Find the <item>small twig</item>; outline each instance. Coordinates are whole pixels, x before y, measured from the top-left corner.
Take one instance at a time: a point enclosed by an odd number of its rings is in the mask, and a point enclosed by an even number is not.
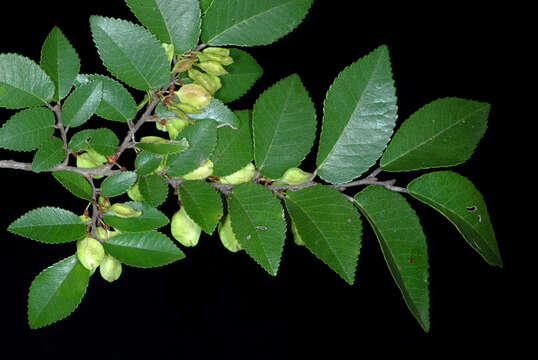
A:
[[[91,226],[90,233],[91,231],[91,236],[95,239],[100,240],[97,236],[96,230],[97,224],[97,219],[99,214],[98,205],[97,207],[98,200],[97,196],[99,191],[98,190],[95,186],[92,176],[88,176],[87,179],[91,186],[92,190],[92,209]]]
[[[61,164],[51,169],[43,171],[46,172],[52,172],[62,170],[78,173],[84,176],[109,176],[119,172],[118,170],[112,170],[106,166],[102,166],[95,168],[79,168],[62,164]],[[0,160],[0,168],[5,168],[28,171],[32,171],[32,164],[28,163],[20,162],[12,160]]]

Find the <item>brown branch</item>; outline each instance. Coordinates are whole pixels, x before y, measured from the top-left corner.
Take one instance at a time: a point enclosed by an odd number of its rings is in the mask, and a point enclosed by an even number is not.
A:
[[[43,172],[51,172],[63,170],[78,173],[84,176],[107,176],[112,175],[119,172],[119,170],[112,170],[106,166],[102,166],[95,168],[81,168],[61,164],[53,168]],[[12,160],[0,160],[0,168],[16,169],[17,170],[32,171],[32,164],[28,163],[20,162]]]

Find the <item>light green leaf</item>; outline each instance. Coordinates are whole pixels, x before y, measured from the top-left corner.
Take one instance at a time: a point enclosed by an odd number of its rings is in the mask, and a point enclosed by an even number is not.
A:
[[[480,140],[486,131],[490,105],[486,103],[456,98],[443,98],[434,101],[419,110],[403,123],[394,136],[381,160],[381,168],[386,171],[405,171],[458,165],[469,159]]]
[[[164,50],[157,39],[150,33],[142,27],[124,20],[95,16],[91,16],[90,22],[93,38],[105,67],[116,77],[130,86],[139,90],[146,90],[159,88],[170,82],[170,67]]]
[[[83,150],[87,150],[89,147],[89,140],[93,135],[95,131],[94,129],[86,129],[78,132],[72,136],[69,142],[68,146],[73,152],[77,152]]]
[[[212,119],[221,125],[227,125],[237,129],[238,124],[238,120],[235,114],[225,105],[219,100],[215,98],[212,98],[210,104],[202,110],[202,112],[195,114],[187,114],[189,118],[197,120],[204,119]]]
[[[223,216],[223,208],[221,196],[212,185],[202,181],[185,181],[179,188],[179,195],[182,205],[190,218],[201,227],[203,231],[210,235],[214,232],[218,222]]]
[[[45,40],[42,48],[41,55],[40,64],[43,70],[47,73],[54,83],[55,87],[54,99],[57,101],[65,98],[71,89],[76,78],[80,70],[80,60],[76,51],[58,27],[54,27]]]
[[[214,2],[208,9],[203,19],[202,30],[202,41],[213,46],[222,45],[234,45],[243,46],[266,45],[274,42],[294,30],[303,20],[312,4],[313,0],[269,0],[255,1],[233,0],[220,0]]]
[[[134,184],[137,180],[137,173],[130,171],[122,171],[122,172],[109,176],[102,182],[101,187],[101,195],[108,197],[113,197],[118,196],[127,192]]]
[[[470,246],[481,255],[488,264],[502,267],[502,261],[493,229],[485,203],[481,194],[468,179],[454,172],[448,171],[440,171],[423,175],[412,181],[408,186],[409,194],[440,212],[456,227]]]
[[[75,86],[80,86],[95,81],[101,81],[103,84],[102,99],[96,111],[96,114],[105,119],[110,121],[127,122],[133,120],[137,113],[137,105],[134,99],[127,89],[120,83],[106,76],[94,74],[88,75],[84,75],[80,74],[77,78]]]
[[[173,44],[177,54],[181,54],[193,49],[196,47],[200,33],[201,21],[200,19],[201,13],[198,0],[125,0],[128,6],[143,25],[149,29],[163,43]]]
[[[108,213],[104,215],[104,222],[118,230],[126,232],[144,232],[159,228],[169,223],[169,219],[161,212],[155,208],[149,205],[144,203],[131,201],[123,203],[138,211],[142,211],[142,215],[137,217],[125,218],[118,217]]]
[[[145,202],[151,206],[157,207],[163,203],[166,199],[168,195],[168,184],[165,179],[161,176],[155,175],[142,176],[138,182],[139,190],[143,197]]]
[[[25,214],[8,226],[8,231],[36,241],[48,243],[62,243],[76,241],[84,237],[86,233],[86,227],[77,215],[67,210],[53,207],[42,207],[31,211]]]
[[[150,153],[151,152],[141,151],[137,156],[135,160],[135,167],[137,175],[146,175],[151,173],[157,169],[161,164],[163,160],[161,156]]]
[[[45,108],[33,108],[20,111],[11,117],[0,129],[0,148],[18,151],[31,151],[36,149],[50,138],[54,134],[55,119],[54,114],[49,110]]]
[[[165,142],[143,142],[137,143],[137,147],[149,153],[160,155],[174,154],[183,152],[189,148],[189,142],[185,139],[179,139],[177,140],[169,140]]]
[[[221,76],[222,88],[216,92],[215,96],[225,103],[227,103],[235,100],[247,93],[254,84],[263,74],[263,70],[253,57],[245,51],[232,48],[230,51],[230,55],[233,59],[234,63],[226,67],[228,74]]]
[[[99,153],[106,156],[110,156],[116,153],[117,149],[119,145],[119,140],[112,130],[105,128],[95,129],[89,142],[90,147]]]
[[[96,111],[101,102],[103,85],[99,80],[79,87],[66,99],[62,111],[62,122],[65,127],[77,127],[82,125],[87,122]]]
[[[53,98],[55,89],[54,84],[45,72],[33,61],[27,58],[17,54],[0,54],[0,107],[4,107],[10,109],[19,109],[28,107],[41,106],[48,104]]]
[[[92,190],[91,186],[88,181],[85,177],[77,173],[70,171],[56,171],[52,174],[54,177],[60,184],[74,195],[81,199],[91,201],[92,199]]]
[[[65,318],[68,316],[77,308],[85,294],[89,281],[90,274],[88,270],[83,267],[78,260],[76,254],[69,257],[43,270],[33,281],[30,287],[28,299],[28,321],[30,328],[35,329],[43,327]]]
[[[177,154],[168,155],[167,166],[169,166],[168,175],[174,177],[179,177],[187,174],[202,166],[208,160],[216,145],[216,124],[213,120],[208,119],[204,120],[198,120],[194,125],[186,126],[178,136],[186,138],[189,144],[189,148],[185,151]]]
[[[214,175],[219,177],[231,174],[241,169],[253,160],[253,151],[251,129],[251,119],[249,110],[235,111],[235,113],[239,121],[239,125],[237,131],[229,127],[224,127],[217,129],[217,142],[215,150],[210,159],[211,159],[214,165]]]
[[[147,268],[163,266],[184,258],[184,254],[168,237],[156,231],[147,231],[149,232],[127,233],[123,233],[110,238],[102,244],[106,251],[121,262],[134,267]]]
[[[66,156],[66,152],[64,148],[64,144],[60,138],[52,138],[40,146],[38,150],[35,154],[32,163],[32,171],[37,172],[46,171],[54,168],[58,165],[64,160]]]
[[[387,265],[410,311],[427,333],[430,327],[428,277],[428,259],[426,239],[418,218],[416,214],[402,195],[379,186],[369,186],[355,196],[356,204],[363,214],[367,218],[377,237]]]
[[[323,123],[317,159],[318,175],[327,182],[334,184],[341,184],[352,180],[358,177],[375,164],[385,148],[393,132],[397,116],[396,93],[392,73],[388,50],[386,46],[381,46],[342,71],[336,79],[328,92],[324,105],[324,112]]]
[[[336,190],[322,185],[317,185],[292,192],[288,192],[285,199],[286,207],[299,235],[309,250],[338,274],[349,284],[353,284],[361,242],[362,225],[361,220],[354,206]]]
[[[286,228],[286,224],[283,218],[283,209],[281,203],[270,190],[258,184],[252,183],[246,183],[236,186],[229,198],[229,211],[233,232],[241,245],[251,257],[271,275],[277,275],[283,249]]]
[[[313,144],[316,129],[315,108],[298,75],[294,74],[282,80],[267,90],[259,97],[254,106],[252,123],[253,131],[254,157],[256,165],[263,175],[277,180],[288,168],[297,167],[309,152]]]

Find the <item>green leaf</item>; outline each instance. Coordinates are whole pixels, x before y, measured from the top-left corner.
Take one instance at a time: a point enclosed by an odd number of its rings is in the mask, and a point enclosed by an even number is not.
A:
[[[62,122],[65,127],[77,127],[82,125],[87,122],[96,111],[101,102],[103,85],[101,81],[98,81],[83,85],[76,89],[65,101],[62,111]]]
[[[353,284],[361,242],[362,227],[361,220],[354,206],[336,190],[322,185],[317,185],[292,192],[288,192],[285,199],[287,210],[301,238],[309,250],[338,274],[348,283]]]
[[[40,106],[48,104],[53,98],[55,89],[54,84],[44,71],[33,61],[17,54],[0,54],[0,107],[4,107],[10,109],[19,109],[29,107]]]
[[[328,92],[324,105],[324,113],[322,130],[317,158],[318,174],[325,181],[335,184],[341,184],[352,180],[358,177],[375,164],[385,148],[393,132],[397,116],[397,110],[395,90],[388,50],[386,46],[381,46],[342,71],[336,79]]]
[[[127,192],[134,184],[137,180],[137,173],[130,171],[122,171],[122,172],[109,176],[102,182],[101,187],[101,195],[108,197],[115,197]]]
[[[217,129],[217,142],[215,150],[210,159],[211,159],[214,165],[214,175],[219,177],[231,174],[241,169],[253,160],[253,151],[251,129],[251,119],[249,110],[235,111],[235,113],[239,121],[239,125],[237,131],[229,127],[224,127]]]
[[[28,299],[28,320],[30,328],[35,329],[43,327],[65,318],[68,316],[77,308],[85,294],[89,281],[90,274],[88,270],[84,268],[78,260],[76,254],[69,257],[43,270],[33,281],[30,287]]]
[[[131,201],[123,203],[138,211],[142,211],[142,215],[137,217],[125,218],[117,217],[110,213],[104,215],[104,222],[118,230],[126,232],[143,232],[159,228],[169,223],[169,219],[161,212],[155,208],[145,203]]]
[[[70,149],[74,152],[82,151],[83,150],[87,150],[89,147],[89,140],[93,135],[95,131],[94,129],[86,129],[78,132],[72,136],[69,142],[68,147]]]
[[[32,171],[37,172],[46,171],[54,168],[58,165],[64,160],[66,156],[66,152],[64,148],[64,144],[60,138],[52,138],[39,147],[38,151],[35,154],[32,163]]]
[[[381,160],[381,167],[386,171],[405,171],[458,165],[469,159],[486,130],[490,104],[457,98],[443,98],[434,101],[419,110],[403,123],[394,136]]]
[[[157,39],[150,33],[142,27],[124,20],[95,16],[90,16],[90,22],[93,38],[104,65],[113,75],[133,88],[140,90],[148,90],[162,87],[170,81],[170,67],[164,50]]]
[[[189,148],[189,144],[187,140],[183,139],[177,140],[169,140],[165,142],[143,142],[137,143],[136,147],[141,149],[149,153],[160,155],[173,154],[180,153],[184,151]]]
[[[294,30],[303,20],[312,4],[313,0],[273,0],[255,1],[233,0],[220,0],[213,3],[208,9],[203,19],[202,30],[202,41],[213,46],[224,45],[234,45],[243,46],[266,45],[270,44]]]
[[[200,5],[202,12],[204,12],[205,13],[212,4],[215,1],[213,0],[200,0]]]
[[[214,232],[219,220],[223,217],[223,208],[221,196],[212,185],[202,181],[185,181],[179,188],[179,194],[182,205],[191,219],[201,227],[203,231],[210,235]]]
[[[404,197],[397,193],[378,186],[369,186],[355,196],[356,204],[363,214],[367,218],[377,237],[387,265],[410,311],[427,333],[430,327],[428,278],[428,259],[426,239],[417,216]]]
[[[195,114],[187,114],[189,118],[197,120],[206,119],[212,119],[221,125],[227,125],[237,129],[238,124],[238,120],[235,114],[225,105],[219,100],[215,98],[212,98],[210,104],[202,110],[202,112]]]
[[[163,203],[166,199],[168,195],[168,184],[165,179],[161,176],[155,175],[149,175],[140,178],[139,183],[139,190],[143,197],[145,202],[151,206],[157,207]]]
[[[119,140],[112,130],[105,128],[95,129],[89,143],[90,147],[99,153],[106,156],[110,156],[116,153],[117,149],[119,145]]]
[[[133,120],[137,113],[137,105],[134,99],[127,89],[120,83],[104,75],[90,74],[92,75],[77,75],[76,86],[80,86],[95,81],[101,81],[103,84],[102,99],[96,111],[96,114],[105,119],[110,121],[127,122]]]
[[[254,106],[252,125],[253,129],[254,158],[257,167],[262,174],[270,178],[277,179],[289,168],[298,166],[309,152],[313,144],[316,129],[315,108],[298,75],[294,74],[277,83],[267,90],[259,97]]]
[[[127,5],[143,25],[149,29],[163,43],[173,44],[177,54],[181,54],[193,49],[196,47],[200,33],[201,21],[200,17],[201,13],[198,0],[126,0]]]
[[[161,164],[163,160],[161,156],[150,153],[151,152],[141,151],[137,156],[135,160],[135,167],[137,175],[146,175],[151,173],[157,169]]]
[[[251,55],[245,51],[232,48],[230,51],[230,55],[233,59],[234,63],[226,67],[228,74],[221,76],[222,88],[216,92],[215,96],[225,103],[233,101],[241,97],[248,92],[253,85],[263,74],[263,70],[261,67]]]
[[[423,175],[412,181],[407,187],[410,195],[440,212],[456,227],[470,246],[481,255],[488,264],[502,267],[502,261],[493,229],[485,203],[481,194],[468,179],[456,173],[449,171],[440,171]]]
[[[146,231],[148,232],[128,233],[123,233],[110,238],[102,244],[106,251],[121,262],[134,267],[147,268],[163,266],[184,258],[184,254],[168,237],[156,231]]]
[[[92,199],[92,190],[91,186],[88,181],[85,177],[75,172],[62,170],[63,171],[56,171],[52,174],[54,177],[60,184],[74,195],[81,199],[91,201]]]
[[[55,119],[54,114],[49,109],[43,108],[34,108],[20,111],[11,117],[0,129],[0,148],[18,151],[31,151],[36,149],[50,138],[54,134]]]
[[[216,139],[217,133],[216,128],[216,124],[213,120],[208,119],[204,120],[199,120],[193,125],[188,126],[182,130],[178,137],[185,137],[189,143],[189,147],[186,151],[176,154],[168,155],[167,166],[169,166],[168,175],[174,177],[179,177],[188,174],[201,166],[208,160],[216,145]]]
[[[76,241],[84,237],[86,233],[86,227],[77,215],[67,210],[53,207],[42,207],[31,211],[25,214],[8,226],[8,231],[21,236],[44,243],[62,243]]]
[[[45,40],[42,49],[40,63],[42,69],[47,73],[54,83],[55,87],[54,99],[57,101],[66,97],[73,85],[74,81],[78,74],[81,66],[79,57],[76,51],[58,27],[54,27]]]
[[[241,245],[252,258],[270,274],[276,276],[278,270],[283,249],[286,228],[286,224],[283,218],[283,209],[281,203],[270,190],[258,184],[252,183],[244,183],[234,188],[229,198],[229,211],[233,232]]]

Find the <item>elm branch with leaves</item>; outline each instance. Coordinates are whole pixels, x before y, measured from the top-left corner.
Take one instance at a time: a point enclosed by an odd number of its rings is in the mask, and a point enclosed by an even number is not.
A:
[[[382,45],[343,70],[327,92],[314,170],[298,168],[314,147],[318,123],[313,102],[297,73],[282,79],[260,95],[251,109],[231,110],[227,104],[243,96],[262,75],[262,69],[244,47],[270,44],[294,30],[306,15],[314,0],[126,0],[126,4],[143,26],[124,20],[99,16],[90,17],[91,34],[100,57],[110,75],[80,74],[80,59],[67,37],[56,26],[44,41],[39,63],[18,54],[0,54],[0,106],[18,111],[0,127],[0,147],[11,151],[36,152],[31,163],[0,159],[0,167],[50,174],[82,203],[75,211],[46,206],[25,213],[7,228],[11,232],[43,243],[76,243],[76,253],[43,270],[31,283],[28,301],[28,319],[31,329],[47,326],[68,316],[80,304],[93,273],[98,269],[105,281],[117,281],[124,265],[145,268],[167,265],[186,257],[175,242],[158,230],[170,224],[170,235],[183,246],[196,246],[202,232],[208,235],[218,232],[223,245],[232,252],[243,251],[274,277],[278,272],[287,229],[298,246],[304,246],[349,284],[353,284],[360,250],[363,218],[372,226],[390,271],[410,311],[425,332],[430,330],[427,243],[417,215],[406,200],[409,196],[431,206],[450,220],[468,243],[490,265],[503,266],[485,202],[471,181],[450,170],[428,172],[403,186],[395,179],[381,180],[379,174],[456,166],[468,160],[486,130],[490,104],[458,98],[442,98],[424,106],[403,122],[394,134],[397,118],[397,101],[388,48]],[[123,141],[109,128],[82,127],[95,117],[126,124]],[[170,188],[180,204],[176,213],[169,216],[157,209],[170,197]],[[131,169],[119,165],[123,153],[132,151],[137,156]],[[163,132],[162,136],[141,136],[142,129],[154,127]],[[130,90],[143,91],[144,100],[137,104]],[[365,187],[352,196],[348,195],[355,187]]]

